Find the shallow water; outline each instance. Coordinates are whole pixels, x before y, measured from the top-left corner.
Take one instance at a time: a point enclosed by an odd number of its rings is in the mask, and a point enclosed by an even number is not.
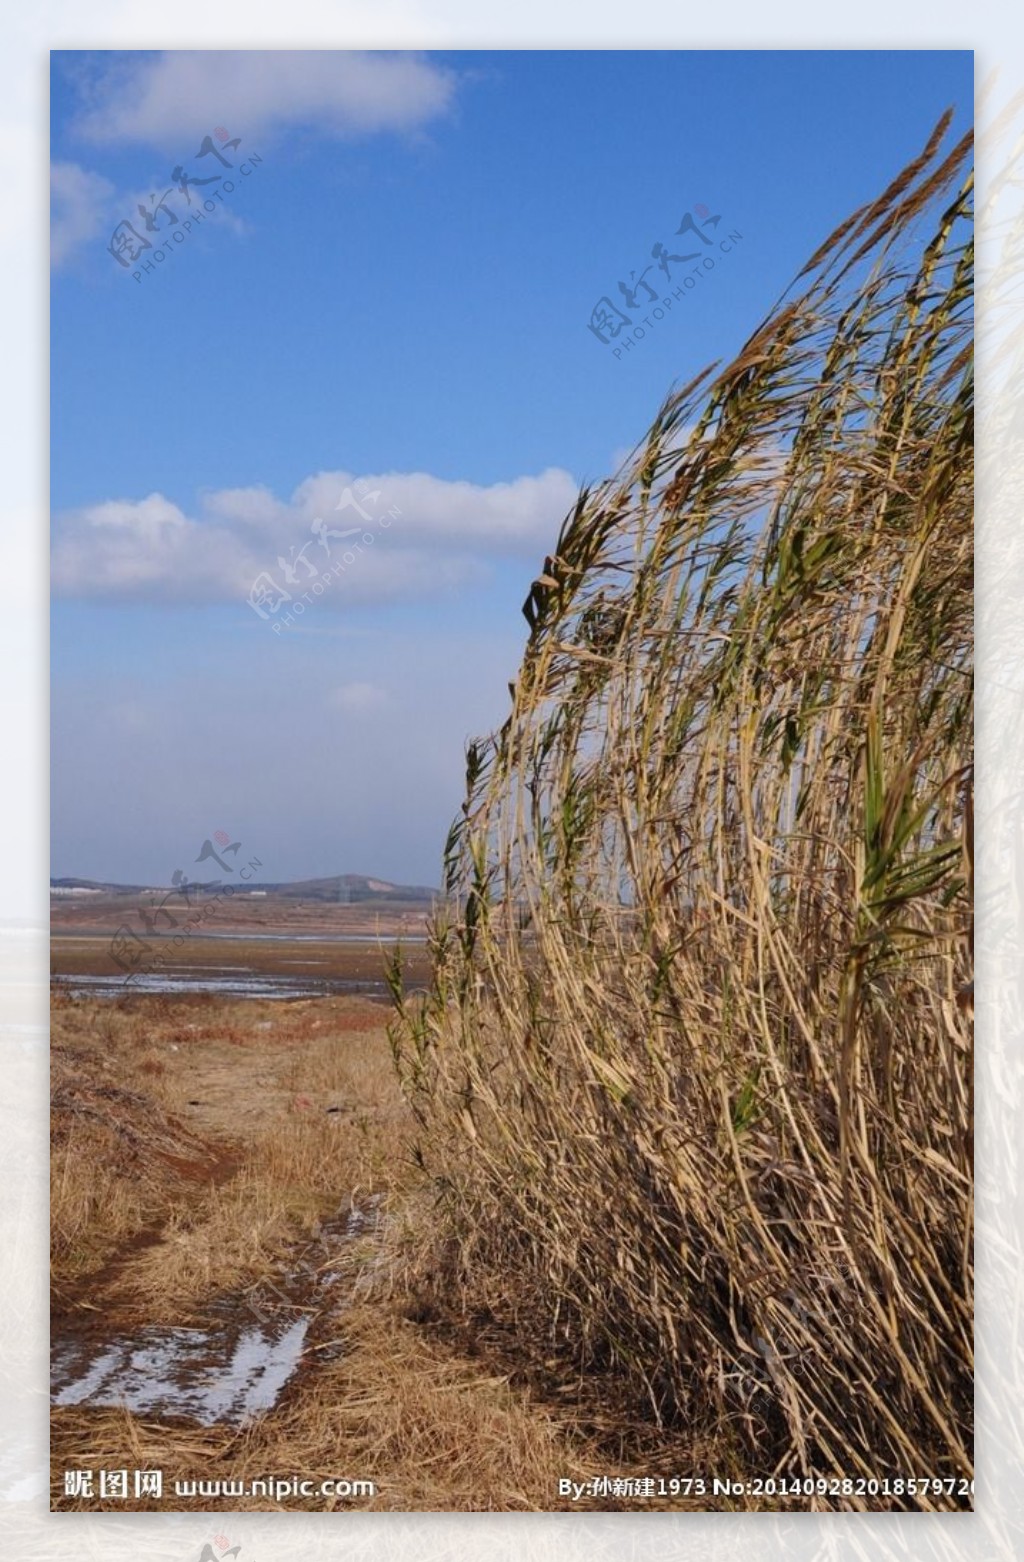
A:
[[[340,1305],[334,1290],[342,1272],[332,1266],[345,1245],[374,1229],[378,1216],[380,1195],[370,1195],[318,1229],[315,1240],[294,1257],[290,1267],[259,1292],[264,1305],[254,1305],[253,1294],[218,1299],[209,1309],[216,1320],[204,1328],[145,1325],[130,1334],[122,1332],[104,1337],[90,1330],[61,1333],[57,1323],[51,1347],[51,1401],[54,1406],[124,1407],[136,1413],[193,1420],[203,1425],[240,1426],[273,1409],[302,1363],[308,1330],[317,1318]],[[316,1347],[317,1356],[341,1344]]]
[[[52,1382],[64,1384],[51,1396],[54,1406],[124,1406],[133,1411],[162,1416],[184,1416],[206,1425],[220,1424],[241,1425],[273,1407],[299,1364],[309,1319],[304,1316],[284,1328],[252,1325],[233,1337],[230,1329],[145,1328],[132,1337],[118,1337],[105,1342],[98,1353],[91,1355],[87,1341],[57,1343],[51,1361]]]
[[[103,974],[80,974],[54,977],[53,986],[75,997],[117,998],[133,993],[160,994],[210,993],[237,998],[289,999],[351,994],[384,994],[388,988],[383,980],[331,977],[295,976],[254,972],[245,967],[215,967],[201,973],[193,967],[168,967],[158,973],[141,974],[128,980],[123,975]]]
[[[390,946],[397,944],[424,944],[428,941],[425,933],[353,933],[328,931],[306,933],[285,931],[281,932],[254,931],[247,929],[240,929],[220,931],[203,929],[203,938],[243,941],[259,941],[297,943],[308,942],[318,943],[361,944],[375,948],[379,945]]]
[[[364,945],[372,949],[383,946],[426,944],[429,937],[424,933],[407,932],[395,933],[321,931],[317,932],[283,931],[259,931],[241,926],[235,928],[219,929],[205,927],[189,935],[201,940],[216,940],[239,943],[268,942]],[[105,936],[96,929],[61,926],[53,931],[63,940],[93,940]]]

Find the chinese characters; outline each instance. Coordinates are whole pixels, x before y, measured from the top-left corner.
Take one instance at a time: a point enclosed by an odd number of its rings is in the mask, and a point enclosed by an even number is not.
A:
[[[706,206],[700,204],[685,212],[674,234],[671,248],[659,240],[652,245],[647,263],[638,271],[634,269],[617,283],[617,300],[610,293],[600,296],[591,311],[587,329],[606,347],[620,340],[620,345],[613,348],[613,356],[618,358],[646,335],[646,331],[663,318],[675,300],[683,298],[716,264],[715,251],[725,255],[741,237],[737,232],[718,238],[721,214],[712,214]],[[634,312],[641,313],[642,323],[636,324]]]
[[[67,1497],[89,1499],[96,1497],[107,1500],[127,1500],[129,1496],[159,1499],[163,1496],[163,1475],[160,1469],[130,1471],[126,1468],[112,1470],[72,1469],[63,1472],[63,1495]],[[129,1487],[130,1473],[134,1479]]]
[[[173,872],[169,890],[156,907],[140,905],[136,912],[141,927],[125,922],[113,934],[109,947],[110,958],[125,974],[126,983],[163,963],[167,955],[156,952],[156,940],[160,940],[164,946],[180,947],[188,933],[204,920],[205,912],[191,915],[194,902],[204,898],[212,907],[226,894],[234,894],[234,885],[228,884],[220,890],[221,880],[203,881],[190,880],[180,867]],[[242,845],[223,831],[218,831],[201,844],[195,864],[214,860],[225,873],[234,874],[235,868],[226,859],[236,857]],[[252,879],[252,871],[262,865],[259,859],[253,858],[238,872],[239,880]]]
[[[132,274],[140,283],[144,272],[150,272],[173,251],[172,245],[182,245],[206,215],[217,210],[217,202],[236,190],[234,180],[213,169],[216,164],[246,179],[263,159],[254,153],[236,165],[224,153],[236,153],[241,143],[241,137],[230,137],[224,126],[203,137],[193,159],[195,166],[208,157],[203,173],[194,173],[181,164],[176,165],[168,176],[171,182],[162,192],[151,191],[148,201],[137,202],[137,219],[123,219],[114,229],[107,247],[108,253],[126,271],[138,266]],[[173,195],[177,206],[169,204]],[[209,196],[202,193],[210,186]]]
[[[362,519],[363,525],[335,527],[318,515],[310,524],[311,538],[297,551],[293,543],[286,558],[280,553],[276,560],[281,579],[277,580],[269,570],[262,570],[252,582],[246,601],[261,620],[270,621],[275,634],[289,626],[352,564],[365,547],[372,546],[375,540],[374,525],[385,531],[401,513],[396,505],[374,513],[382,491],[371,488],[365,478],[344,489],[334,509],[338,511],[353,511]],[[305,555],[313,547],[323,551],[325,560],[314,562]],[[344,550],[331,546],[349,542]],[[350,539],[359,537],[359,541],[351,544]]]

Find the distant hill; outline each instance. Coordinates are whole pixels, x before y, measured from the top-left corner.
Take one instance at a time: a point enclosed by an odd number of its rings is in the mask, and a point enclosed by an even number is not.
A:
[[[50,894],[75,894],[79,895],[100,894],[135,894],[142,893],[153,886],[126,884],[118,884],[73,877],[50,878]]]
[[[287,899],[315,900],[342,903],[387,902],[431,902],[439,892],[430,887],[401,885],[362,875],[345,874],[331,877],[281,883],[263,883],[251,885],[253,889],[265,891]]]
[[[402,885],[363,875],[344,874],[323,878],[278,883],[268,882],[250,882],[237,888],[243,893],[257,893],[293,901],[313,901],[346,904],[384,903],[429,904],[439,892],[430,887]],[[168,886],[153,886],[97,881],[74,877],[62,877],[50,879],[51,894],[60,897],[86,898],[92,895],[120,896],[127,895],[136,896],[151,891],[166,892]],[[233,881],[230,875],[204,884],[194,883],[191,889],[212,892]]]

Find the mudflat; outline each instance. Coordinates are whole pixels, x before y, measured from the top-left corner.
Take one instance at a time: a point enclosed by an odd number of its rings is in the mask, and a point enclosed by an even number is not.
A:
[[[55,899],[51,912],[51,976],[73,994],[113,997],[136,993],[212,992],[231,997],[299,998],[354,993],[382,996],[387,992],[386,967],[400,952],[405,989],[424,987],[428,979],[427,914],[422,905],[384,907],[262,900],[198,901],[185,916],[175,908],[174,924],[153,911],[150,901],[143,896],[99,895],[85,903]]]

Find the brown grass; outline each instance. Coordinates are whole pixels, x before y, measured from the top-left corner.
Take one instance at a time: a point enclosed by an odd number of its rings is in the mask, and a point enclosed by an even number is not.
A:
[[[505,727],[468,749],[466,802],[448,841],[449,910],[434,923],[435,985],[425,1005],[397,996],[394,1043],[444,1224],[421,1268],[440,1296],[499,1319],[528,1353],[539,1340],[661,1424],[742,1452],[748,1474],[868,1476],[914,1470],[967,1479],[972,1472],[972,1036],[963,999],[971,970],[971,581],[972,423],[969,145],[939,154],[942,125],[924,155],[818,250],[799,284],[728,366],[671,395],[620,474],[580,499],[523,607],[531,632]],[[963,1506],[934,1493],[880,1506]]]
[[[294,1241],[353,1192],[388,1190],[402,1177],[402,1136],[408,1118],[381,1035],[381,1009],[357,1000],[266,1004],[136,998],[121,1003],[58,1001],[54,1008],[54,1137],[51,1234],[56,1285],[98,1269],[124,1239],[159,1221],[160,1237],[138,1252],[122,1283],[146,1307],[174,1315],[219,1285],[229,1289],[261,1274]],[[352,1046],[349,1038],[374,1035],[375,1046]]]
[[[149,1049],[128,1063],[138,1043],[137,1024],[125,1025],[123,1015],[111,1006],[78,1005],[56,998],[53,1009],[51,1060],[51,1263],[55,1291],[96,1269],[128,1238],[142,1231],[184,1190],[191,1177],[210,1175],[216,1162],[206,1145],[182,1124],[172,1119],[151,1086],[164,1067],[163,1059]],[[120,1051],[126,1039],[132,1052]]]
[[[397,1512],[556,1508],[558,1475],[583,1479],[588,1445],[567,1407],[545,1408],[533,1393],[408,1317],[417,1309],[399,1279],[405,1204],[417,1180],[410,1154],[412,1118],[398,1088],[379,1007],[349,999],[286,1004],[138,998],[122,1004],[58,1001],[53,1009],[57,1151],[54,1160],[55,1331],[67,1316],[119,1334],[136,1327],[194,1322],[227,1298],[239,1304],[262,1282],[282,1283],[319,1220],[371,1194],[383,1195],[383,1222],[330,1259],[343,1276],[345,1306],[316,1323],[303,1366],[278,1408],[243,1431],[193,1426],[102,1408],[64,1408],[52,1412],[55,1506],[65,1511],[99,1506],[187,1510],[328,1509],[344,1501],[299,1498],[167,1496],[160,1502],[62,1498],[64,1469],[161,1468],[168,1492],[174,1480],[348,1476],[374,1480],[378,1494],[357,1506]]]
[[[159,1502],[129,1501],[127,1507],[187,1511],[274,1509],[321,1511],[356,1506],[362,1511],[482,1511],[549,1510],[567,1505],[556,1494],[559,1475],[580,1480],[595,1470],[583,1444],[573,1440],[570,1416],[550,1412],[497,1376],[435,1340],[387,1306],[363,1304],[345,1316],[342,1356],[303,1377],[277,1410],[243,1431],[167,1425],[113,1410],[57,1410],[51,1420],[61,1468],[162,1468],[167,1493],[175,1480],[244,1480],[295,1475],[317,1479],[332,1476],[373,1480],[377,1495],[350,1500],[290,1497],[278,1504],[262,1495],[212,1499],[197,1494]],[[91,1501],[71,1500],[60,1504],[65,1511],[96,1507]]]

